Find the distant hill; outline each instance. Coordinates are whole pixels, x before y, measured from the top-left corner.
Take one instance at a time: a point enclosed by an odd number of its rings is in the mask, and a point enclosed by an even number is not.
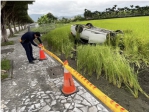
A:
[[[45,14],[29,14],[29,15],[32,19],[32,21],[33,19],[36,23],[38,19],[39,18]]]
[[[38,18],[39,18],[45,14],[29,14],[29,16],[35,21],[33,22],[37,22]],[[61,19],[64,17],[64,18],[68,18],[69,19],[74,17],[78,15],[73,15],[75,16],[60,16],[56,18]],[[79,15],[83,17],[83,14],[77,14]]]
[[[77,14],[79,15],[69,16],[62,16],[58,17],[58,19],[62,19],[63,17],[68,19],[72,18],[76,16],[80,16],[84,17],[84,15],[82,14]]]
[[[60,16],[56,18],[60,19],[64,18],[62,17],[69,19],[75,17],[73,16]]]

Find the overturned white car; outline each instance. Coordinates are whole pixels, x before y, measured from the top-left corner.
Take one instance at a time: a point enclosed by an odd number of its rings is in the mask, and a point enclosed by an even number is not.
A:
[[[101,28],[94,27],[91,23],[87,23],[86,25],[80,24],[71,25],[71,34],[76,37],[79,33],[79,38],[82,43],[88,43],[92,44],[96,43],[94,44],[100,43],[104,43],[108,37],[112,38],[116,37],[117,34],[122,34],[122,31],[118,30],[114,31]]]

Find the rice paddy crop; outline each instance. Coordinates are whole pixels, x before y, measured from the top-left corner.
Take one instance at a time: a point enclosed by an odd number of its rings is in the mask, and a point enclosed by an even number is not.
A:
[[[116,39],[114,47],[110,44],[106,44],[93,46],[87,45],[78,45],[77,50],[77,66],[79,71],[82,71],[82,74],[87,74],[91,76],[95,73],[97,75],[97,79],[99,79],[101,75],[105,75],[105,78],[111,83],[112,83],[119,88],[124,84],[137,99],[139,91],[147,97],[149,98],[149,97],[141,88],[139,84],[138,79],[137,72],[133,70],[135,66],[140,67],[149,65],[149,34],[148,36],[149,30],[149,21],[148,23],[149,17],[147,16],[145,17],[121,18],[115,19],[111,19],[95,20],[89,21],[77,22],[77,24],[81,24],[92,23],[94,26],[103,28],[111,30],[121,30],[125,33],[122,37],[122,43],[124,45],[124,49],[120,49],[119,44],[121,40],[120,37]],[[49,45],[56,51],[58,51],[64,54],[65,54],[66,58],[70,56],[72,48],[73,48],[74,44],[72,36],[70,36],[70,25],[66,25],[51,31],[46,35],[44,35],[44,37],[48,42]],[[121,55],[120,53],[121,50]]]
[[[138,82],[137,75],[134,71],[134,69],[130,67],[129,63],[125,58],[124,56],[120,55],[119,51],[112,48],[113,47],[105,46],[99,46],[101,45],[93,46],[88,45],[86,46],[79,46],[77,50],[78,50],[77,55],[78,53],[77,58],[78,58],[77,63],[78,70],[84,74],[88,74],[88,75],[92,76],[93,73],[97,75],[97,79],[99,79],[101,75],[105,75],[105,78],[111,83],[119,88],[120,88],[122,84],[124,84],[129,88],[133,95],[137,98],[138,96],[138,91],[142,92],[144,95],[144,91],[141,88]],[[145,94],[146,96],[146,93]]]
[[[69,27],[71,26],[64,26],[66,27],[61,27],[51,31],[47,34],[43,36],[43,40],[44,38],[48,43],[52,50],[56,51],[57,52],[61,52],[59,53],[65,54],[66,59],[67,58],[71,55],[71,51],[74,45],[74,44],[71,40],[70,38],[71,34],[70,36],[70,31]]]
[[[149,62],[149,34],[149,21],[148,23],[149,18],[148,16],[146,17],[137,17],[127,18],[109,19],[99,20],[87,21],[81,22],[85,24],[88,22],[92,23],[94,26],[103,28],[113,30],[122,30],[124,33],[123,39],[123,43],[125,47],[123,51],[123,53],[128,60],[132,63],[136,63],[134,64],[139,65],[138,63],[142,63],[142,62],[146,64],[146,66]]]

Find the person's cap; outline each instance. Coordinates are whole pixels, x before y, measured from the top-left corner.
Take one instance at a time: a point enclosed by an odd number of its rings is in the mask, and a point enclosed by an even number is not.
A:
[[[36,36],[40,36],[39,37],[41,36],[40,33],[40,32],[35,32]]]

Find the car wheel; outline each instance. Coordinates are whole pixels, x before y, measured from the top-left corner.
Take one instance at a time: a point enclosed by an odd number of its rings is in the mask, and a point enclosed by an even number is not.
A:
[[[119,30],[114,31],[117,33],[119,33],[123,34],[123,31]]]
[[[94,26],[90,23],[88,23],[84,26],[89,26],[87,27],[92,28]]]
[[[110,32],[110,37],[116,37],[116,33],[112,32]]]
[[[75,28],[76,32],[81,33],[83,30],[83,26],[78,24],[77,24]]]

